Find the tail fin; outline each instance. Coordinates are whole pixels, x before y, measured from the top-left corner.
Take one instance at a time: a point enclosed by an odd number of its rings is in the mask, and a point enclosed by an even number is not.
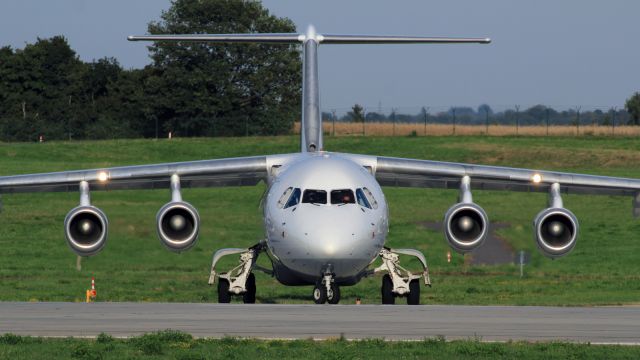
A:
[[[433,37],[385,36],[353,35],[325,35],[317,34],[313,26],[310,26],[305,34],[285,33],[218,34],[190,34],[129,36],[128,41],[178,41],[201,42],[238,43],[246,42],[257,43],[301,43],[303,47],[303,85],[301,136],[301,148],[302,152],[323,150],[322,137],[322,122],[319,101],[319,90],[317,52],[318,44],[451,44],[472,43],[487,44],[492,41],[488,38],[455,38]]]

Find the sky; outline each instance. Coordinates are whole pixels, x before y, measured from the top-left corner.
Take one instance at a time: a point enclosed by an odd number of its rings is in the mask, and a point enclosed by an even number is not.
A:
[[[409,110],[425,106],[435,109],[453,106],[476,106],[486,103],[497,109],[519,105],[523,108],[539,103],[560,108],[622,108],[626,99],[640,89],[640,26],[636,20],[640,10],[640,1],[552,0],[523,1],[503,0],[450,0],[446,1],[416,0],[391,1],[377,0],[326,0],[313,2],[297,0],[264,0],[263,4],[272,14],[292,19],[300,32],[304,32],[309,24],[314,24],[318,33],[490,37],[494,41],[488,45],[324,45],[319,52],[321,103],[324,110],[336,109],[341,112],[358,102],[371,111],[395,108]],[[146,33],[147,22],[158,20],[162,10],[171,6],[168,0],[118,0],[100,1],[78,0],[1,0],[0,5],[0,45],[21,48],[37,39],[63,34],[82,60],[89,61],[107,56],[117,58],[125,68],[140,68],[150,62],[144,43],[126,41],[126,35]]]

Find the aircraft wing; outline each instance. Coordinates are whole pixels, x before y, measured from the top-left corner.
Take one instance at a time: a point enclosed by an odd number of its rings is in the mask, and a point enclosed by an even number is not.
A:
[[[387,157],[378,157],[370,165],[375,172],[375,176],[379,183],[384,186],[438,188],[459,189],[462,177],[469,176],[472,189],[501,190],[528,192],[547,192],[553,183],[558,183],[562,193],[579,194],[628,195],[634,196],[640,193],[640,179],[623,178],[570,173],[483,165]]]
[[[169,189],[171,175],[179,174],[182,187],[202,187],[256,185],[262,180],[267,180],[270,160],[278,156],[256,156],[254,157],[244,157],[208,160],[179,162],[134,166],[113,167],[98,169],[31,174],[8,176],[0,176],[0,193],[78,191],[80,182],[87,181],[92,191],[99,190],[124,189],[147,189],[160,188]]]

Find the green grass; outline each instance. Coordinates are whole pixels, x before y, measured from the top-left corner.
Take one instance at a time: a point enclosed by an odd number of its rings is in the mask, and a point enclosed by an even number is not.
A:
[[[409,359],[441,359],[445,358],[466,359],[492,359],[497,358],[525,360],[531,359],[637,359],[640,355],[640,347],[559,343],[539,343],[535,344],[522,342],[494,343],[484,343],[476,339],[447,342],[440,338],[414,342],[387,342],[380,340],[347,341],[340,339],[321,341],[306,340],[288,341],[276,341],[248,340],[230,338],[216,339],[195,339],[184,333],[172,331],[165,331],[127,339],[115,339],[108,335],[100,334],[95,340],[67,338],[63,339],[49,339],[24,337],[8,334],[0,336],[0,359],[46,358],[50,360],[61,359],[147,359],[269,359],[273,358],[296,359],[387,359],[392,358]]]
[[[214,302],[217,292],[207,284],[212,252],[222,247],[245,247],[256,243],[263,234],[259,202],[265,186],[234,188],[184,189],[183,197],[199,209],[203,224],[199,243],[189,252],[177,254],[166,251],[155,236],[155,213],[169,198],[169,190],[92,192],[92,202],[107,213],[110,223],[108,244],[99,255],[82,260],[82,271],[75,270],[76,258],[66,245],[62,225],[65,214],[79,202],[77,193],[3,195],[3,211],[0,217],[0,301],[83,301],[92,276],[96,277],[98,301],[149,301]],[[532,260],[522,279],[515,265],[469,266],[461,255],[454,254],[451,264],[446,262],[447,245],[441,233],[424,228],[420,222],[441,221],[447,208],[455,202],[458,193],[449,190],[385,188],[390,207],[391,223],[388,245],[392,247],[411,247],[424,251],[430,265],[433,287],[422,291],[422,304],[597,305],[640,303],[640,223],[631,217],[630,198],[606,196],[564,196],[565,205],[577,215],[581,224],[581,233],[576,248],[569,256],[555,260],[546,259],[536,250],[531,227],[532,219],[546,204],[546,194],[474,191],[474,200],[485,208],[492,220],[511,224],[499,232],[514,249],[532,252]],[[335,151],[559,170],[640,178],[640,140],[633,138],[568,137],[564,138],[518,137],[491,138],[480,137],[342,137],[325,139],[325,149]],[[0,171],[3,175],[123,165],[295,152],[299,146],[296,137],[142,140],[83,142],[51,142],[40,144],[0,144]],[[257,300],[263,303],[310,303],[311,287],[284,287],[266,275],[257,274],[258,289]],[[379,303],[380,278],[376,277],[342,289],[343,303],[353,303],[358,296],[365,303]],[[230,258],[221,263],[220,270],[235,265],[238,260]],[[267,258],[262,257],[259,263],[268,266]],[[417,270],[415,262],[407,262]]]

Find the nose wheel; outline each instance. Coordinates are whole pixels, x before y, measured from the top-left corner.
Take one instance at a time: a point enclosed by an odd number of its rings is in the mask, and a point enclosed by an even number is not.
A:
[[[313,291],[313,299],[316,304],[322,304],[326,303],[333,304],[338,304],[340,300],[340,289],[338,285],[334,281],[332,275],[327,274],[323,278],[323,279],[316,284]]]

